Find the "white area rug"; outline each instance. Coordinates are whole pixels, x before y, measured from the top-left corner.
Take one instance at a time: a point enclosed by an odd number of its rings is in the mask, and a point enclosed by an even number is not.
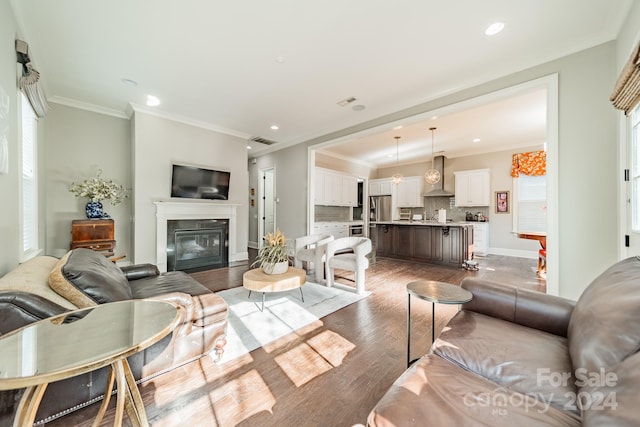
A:
[[[301,295],[299,289],[275,293],[267,293],[263,312],[260,312],[262,293],[253,291],[248,299],[248,290],[242,287],[217,292],[227,303],[229,307],[227,333],[227,342],[223,356],[220,363],[228,362],[264,345],[274,341],[321,318],[368,296],[370,293],[363,295],[335,288],[331,288],[308,282],[302,287],[305,302],[301,302]]]

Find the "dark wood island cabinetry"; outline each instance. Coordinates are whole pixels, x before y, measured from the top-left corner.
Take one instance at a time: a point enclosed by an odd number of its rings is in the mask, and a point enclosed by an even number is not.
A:
[[[473,237],[472,226],[458,223],[448,224],[424,223],[378,223],[375,230],[376,255],[404,259],[419,262],[425,262],[460,267],[465,260],[473,259]]]

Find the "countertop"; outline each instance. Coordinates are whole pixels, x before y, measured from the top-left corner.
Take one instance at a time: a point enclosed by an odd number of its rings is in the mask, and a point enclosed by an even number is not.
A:
[[[324,221],[314,222],[314,226],[320,226],[324,225],[333,226],[348,225],[346,226],[357,225],[361,225],[365,224],[363,220],[354,220],[352,221]]]
[[[424,226],[435,226],[462,227],[468,227],[474,224],[467,222],[453,222],[441,223],[434,221],[429,220],[425,221],[419,221],[397,220],[395,221],[389,221],[373,222],[370,224],[385,225],[401,225]]]

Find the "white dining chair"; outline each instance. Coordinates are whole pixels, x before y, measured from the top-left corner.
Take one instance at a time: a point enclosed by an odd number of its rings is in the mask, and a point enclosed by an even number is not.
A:
[[[362,295],[365,291],[365,271],[369,265],[369,261],[367,255],[372,251],[371,239],[363,237],[343,237],[327,243],[325,251],[326,262],[325,263],[327,287],[334,286],[334,271],[336,268],[355,272],[355,278],[356,292]]]

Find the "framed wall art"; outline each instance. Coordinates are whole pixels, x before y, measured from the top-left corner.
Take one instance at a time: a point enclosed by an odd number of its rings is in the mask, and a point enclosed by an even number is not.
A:
[[[495,210],[496,214],[510,213],[510,204],[509,191],[495,191]]]

